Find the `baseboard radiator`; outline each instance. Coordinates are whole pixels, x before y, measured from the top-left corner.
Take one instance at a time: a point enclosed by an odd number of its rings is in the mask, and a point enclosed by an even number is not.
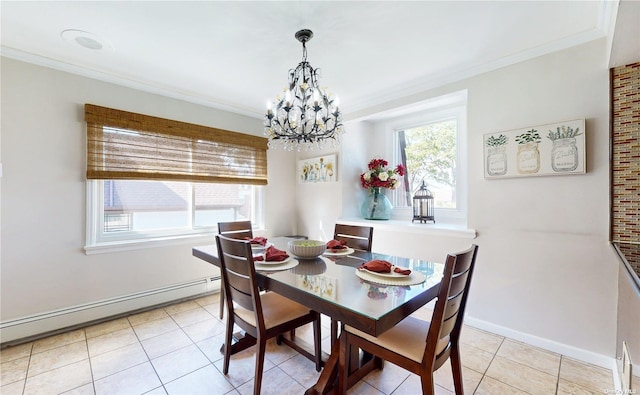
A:
[[[94,323],[97,323],[106,319],[126,315],[131,312],[143,311],[148,308],[220,290],[220,277],[210,277],[186,282],[94,302],[0,322],[0,340],[3,347],[8,345],[20,343],[25,339],[36,338],[43,334],[49,335]]]

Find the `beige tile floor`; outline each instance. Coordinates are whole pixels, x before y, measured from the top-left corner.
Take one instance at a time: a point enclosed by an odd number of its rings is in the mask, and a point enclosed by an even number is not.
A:
[[[224,334],[224,324],[218,319],[219,297],[212,295],[11,347],[1,350],[1,394],[88,394],[105,395],[166,394],[172,395],[221,394],[250,394],[253,388],[254,350],[250,348],[232,357],[229,375],[222,375],[222,355],[219,350]],[[465,326],[461,339],[464,385],[466,394],[601,394],[614,389],[611,371],[471,327]],[[301,394],[316,381],[319,374],[315,371],[313,363],[286,346],[279,346],[270,341],[266,357],[262,394]],[[350,390],[349,394],[420,394],[419,378],[387,362],[383,371],[372,372]],[[436,371],[436,394],[453,394],[453,385],[449,364]],[[328,320],[323,322],[323,350],[330,350]],[[303,327],[296,335],[310,340],[312,329]],[[423,308],[416,315],[428,317],[431,313]]]

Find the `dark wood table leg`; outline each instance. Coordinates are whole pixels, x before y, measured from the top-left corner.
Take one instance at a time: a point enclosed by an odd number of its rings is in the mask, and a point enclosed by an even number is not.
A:
[[[335,389],[338,370],[339,356],[339,342],[337,341],[332,344],[331,354],[324,365],[324,367],[316,384],[305,392],[305,395],[312,395],[333,394]]]
[[[239,352],[244,350],[256,344],[256,338],[250,335],[243,332],[235,332],[232,338],[231,353],[232,355]],[[225,345],[224,342],[221,346],[220,351],[224,355],[224,349]]]
[[[339,367],[339,340],[332,344],[332,351],[316,384],[305,392],[305,395],[338,395],[339,393],[337,382]],[[372,371],[382,368],[382,360],[368,353],[363,353],[363,357],[360,361],[360,349],[351,345],[349,352],[349,376],[347,380],[347,386],[350,388]]]

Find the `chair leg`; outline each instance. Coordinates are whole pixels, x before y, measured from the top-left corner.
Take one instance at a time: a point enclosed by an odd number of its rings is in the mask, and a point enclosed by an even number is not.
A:
[[[254,385],[254,395],[260,395],[261,390],[261,386],[263,371],[264,359],[266,351],[266,339],[259,336],[256,343],[257,347],[256,358],[255,370]]]
[[[233,333],[234,321],[229,317],[227,321],[227,325],[225,337],[224,350],[223,374],[228,374],[231,351]]]
[[[452,370],[455,392],[456,395],[464,395],[463,385],[462,370],[459,349],[457,345],[453,345],[450,355],[450,361]]]
[[[348,343],[348,335],[346,331],[342,331],[339,340],[339,352],[338,375],[338,389],[337,393],[342,394],[346,394],[348,387],[349,363],[350,357],[349,352],[350,346]]]
[[[338,336],[338,321],[332,318],[331,321],[330,325],[331,331],[331,342],[332,344],[337,340]]]
[[[221,277],[221,283],[220,298],[220,303],[219,318],[223,320],[224,312],[225,299],[224,292],[224,285],[222,282],[223,281]]]
[[[421,376],[421,380],[422,390],[423,395],[435,395],[434,384],[433,376],[433,372],[426,372],[425,374]]]
[[[316,319],[313,323],[314,335],[314,345],[315,355],[316,371],[320,373],[322,366],[322,360],[321,337],[321,327],[320,314],[317,314]]]

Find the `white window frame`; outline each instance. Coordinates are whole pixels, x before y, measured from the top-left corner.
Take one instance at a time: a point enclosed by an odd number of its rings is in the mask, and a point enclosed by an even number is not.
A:
[[[461,91],[422,103],[419,109],[394,118],[385,123],[385,127],[387,135],[388,146],[393,147],[393,163],[402,163],[398,155],[399,151],[397,135],[399,131],[413,128],[428,124],[455,118],[457,122],[456,151],[456,172],[456,208],[435,208],[436,224],[467,225],[467,196],[468,192],[467,141],[467,91]],[[404,219],[413,217],[412,207],[398,207],[398,193],[395,189],[392,194],[392,202],[394,206],[394,216]]]
[[[90,254],[119,251],[159,246],[190,243],[201,239],[205,242],[211,242],[213,235],[217,233],[217,226],[193,227],[193,209],[189,207],[192,216],[190,220],[191,226],[180,229],[157,230],[145,232],[127,232],[105,235],[102,231],[104,227],[104,180],[86,180],[86,200],[87,204],[86,219],[86,238],[85,253]],[[252,210],[254,214],[253,223],[254,228],[264,228],[263,191],[262,186],[253,186],[255,190]]]

